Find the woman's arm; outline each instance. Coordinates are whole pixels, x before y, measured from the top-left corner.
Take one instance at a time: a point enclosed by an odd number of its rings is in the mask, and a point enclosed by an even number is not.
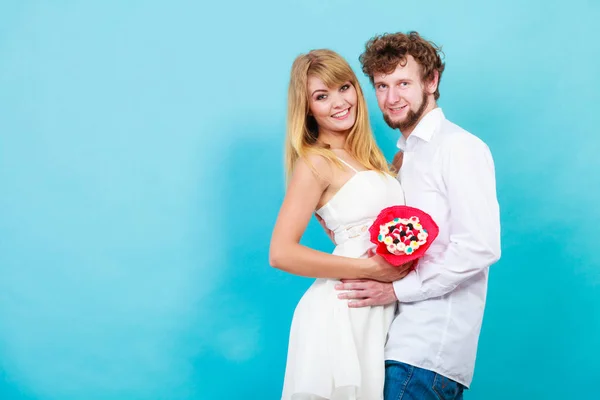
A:
[[[387,263],[381,257],[377,256],[366,259],[359,259],[332,255],[306,247],[299,243],[310,219],[329,183],[333,174],[332,167],[324,157],[316,156],[310,159],[319,176],[315,173],[303,159],[297,162],[273,231],[270,248],[270,264],[274,267],[296,275],[319,278],[373,279],[384,281],[394,281],[404,275],[403,268],[394,267]]]

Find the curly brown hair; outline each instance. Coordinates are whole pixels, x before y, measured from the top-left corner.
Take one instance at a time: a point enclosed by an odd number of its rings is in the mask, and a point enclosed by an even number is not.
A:
[[[434,78],[434,71],[438,71],[438,87],[434,94],[436,101],[439,97],[439,82],[445,67],[440,54],[444,55],[441,48],[434,43],[423,38],[416,31],[412,31],[407,34],[401,33],[386,34],[375,36],[368,41],[365,46],[365,51],[359,58],[362,65],[363,72],[369,77],[372,85],[374,81],[374,74],[379,73],[383,73],[387,74],[392,73],[399,64],[405,66],[407,55],[411,55],[421,67],[421,77],[423,82],[427,82]]]

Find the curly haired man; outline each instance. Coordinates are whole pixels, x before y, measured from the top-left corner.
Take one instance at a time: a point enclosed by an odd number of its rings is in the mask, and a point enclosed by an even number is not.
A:
[[[384,399],[462,399],[464,389],[471,384],[486,298],[489,267],[500,258],[500,219],[496,191],[494,163],[488,146],[480,139],[446,119],[437,102],[440,96],[439,85],[445,65],[441,58],[441,49],[415,32],[386,34],[374,37],[367,42],[365,51],[360,57],[363,70],[374,86],[379,107],[387,124],[401,133],[398,143],[400,151],[393,160],[400,168],[397,177],[403,185],[407,205],[419,208],[429,213],[440,227],[440,234],[416,268],[404,278],[391,284],[372,281],[343,281],[337,288],[342,291],[338,297],[350,300],[349,307],[361,307],[398,302],[398,311],[390,329],[386,346],[386,370]]]

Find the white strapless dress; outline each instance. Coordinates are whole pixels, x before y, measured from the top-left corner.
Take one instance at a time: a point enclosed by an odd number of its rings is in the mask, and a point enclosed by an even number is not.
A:
[[[336,298],[339,292],[333,288],[340,281],[328,279],[317,279],[300,300],[295,310],[291,327],[282,400],[378,400],[383,398],[384,372],[384,348],[388,330],[395,312],[395,305],[355,308],[348,308],[347,301]],[[382,209],[391,206],[404,204],[404,194],[399,182],[392,177],[373,171],[356,172],[328,203],[317,211],[329,229],[334,232],[336,247],[332,254],[360,259],[366,257],[368,249],[375,246],[370,242],[368,229]]]

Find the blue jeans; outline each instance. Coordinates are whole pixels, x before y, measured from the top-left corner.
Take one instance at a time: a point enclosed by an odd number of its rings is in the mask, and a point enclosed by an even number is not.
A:
[[[464,387],[460,384],[437,373],[403,363],[391,360],[385,360],[385,373],[384,400],[462,400]]]

